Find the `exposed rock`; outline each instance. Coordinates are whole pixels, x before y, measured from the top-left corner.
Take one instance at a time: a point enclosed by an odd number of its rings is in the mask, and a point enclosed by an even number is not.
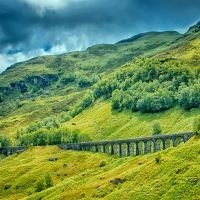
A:
[[[49,161],[57,161],[59,159],[56,157],[51,157],[53,158],[49,158]]]
[[[13,90],[11,88],[7,87],[0,87],[0,92],[6,95],[8,95],[12,94]]]
[[[113,184],[117,185],[126,181],[126,179],[116,178],[114,179],[116,180],[110,180],[110,183],[115,183]]]
[[[179,169],[176,169],[175,172],[177,174],[181,171],[180,167]]]

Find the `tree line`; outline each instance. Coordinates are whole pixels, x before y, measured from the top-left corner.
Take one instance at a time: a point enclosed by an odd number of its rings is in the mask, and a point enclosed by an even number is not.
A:
[[[63,143],[70,143],[87,142],[92,140],[90,136],[89,135],[85,133],[81,133],[81,131],[77,129],[73,130],[71,130],[66,127],[61,127],[59,122],[57,118],[55,117],[49,117],[44,119],[40,122],[34,123],[30,125],[25,129],[19,130],[17,130],[16,137],[18,145],[23,146],[28,146],[49,145],[55,145]]]
[[[112,102],[112,109],[118,110],[127,109],[134,111],[149,112],[149,113],[160,112],[169,109],[176,105],[181,105],[184,109],[189,110],[189,109],[199,107],[200,103],[200,90],[199,73],[199,69],[193,70],[187,66],[180,62],[176,61],[162,62],[157,59],[150,59],[144,58],[142,59],[135,59],[132,64],[128,64],[122,67],[115,73],[109,76],[107,79],[101,80],[93,86],[93,90],[94,98],[104,97],[105,99],[110,98]]]

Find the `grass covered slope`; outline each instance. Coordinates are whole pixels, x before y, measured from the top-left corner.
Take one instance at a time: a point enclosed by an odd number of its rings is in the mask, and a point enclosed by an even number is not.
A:
[[[67,122],[62,125],[74,130],[79,129],[83,133],[89,134],[91,138],[95,141],[115,139],[123,139],[139,137],[147,136],[151,136],[153,133],[153,126],[155,122],[159,122],[162,130],[162,134],[170,134],[175,133],[188,132],[193,131],[193,123],[195,118],[200,112],[200,108],[193,109],[189,111],[185,111],[184,109],[177,106],[169,110],[159,113],[149,113],[133,112],[126,110],[121,112],[117,111],[113,111],[111,107],[111,102],[107,101],[108,102],[96,101],[95,105],[85,110],[74,118]],[[77,125],[72,125],[75,123]]]
[[[99,98],[98,89],[104,92],[105,99],[113,97],[114,101],[118,104],[118,93],[113,93],[115,89],[121,90],[119,92],[128,97],[126,101],[120,102],[120,109],[137,110],[146,110],[163,111],[163,109],[168,109],[177,104],[177,91],[174,98],[171,90],[168,96],[168,89],[172,84],[176,91],[180,84],[176,82],[185,82],[189,85],[188,76],[187,70],[196,75],[189,80],[198,79],[199,73],[199,66],[198,61],[199,56],[198,42],[199,38],[198,23],[186,33],[182,35],[174,31],[143,33],[121,41],[115,44],[106,44],[96,45],[81,52],[73,52],[56,56],[47,56],[35,58],[22,63],[18,63],[10,67],[0,75],[0,134],[9,135],[14,141],[16,137],[16,131],[22,128],[27,128],[30,124],[39,122],[45,118],[50,116],[69,115],[70,111],[74,110],[74,106],[83,100],[85,94],[90,91],[95,95],[95,100]],[[161,107],[156,109],[143,108],[141,103],[144,99],[145,95],[139,91],[138,94],[143,94],[139,105],[132,106],[128,100],[135,88],[132,87],[137,81],[141,91],[143,86],[157,90],[161,82],[165,82],[165,86],[161,92],[167,92],[165,97],[170,96],[166,108]],[[100,126],[106,133],[104,137],[108,137],[108,129],[111,135],[115,130],[117,138],[121,137],[121,132],[124,131],[126,122],[123,119],[118,128],[110,128],[109,123],[105,122],[102,127],[97,124],[95,129],[83,128],[91,135],[98,131]],[[140,132],[142,125],[137,123],[137,119],[133,117],[130,123],[127,127]],[[132,67],[132,62],[134,57],[139,57],[138,66]],[[151,124],[144,123],[146,127],[145,135],[149,134]],[[130,112],[123,112],[124,119],[130,118]],[[166,128],[164,131],[169,132],[177,131],[177,128],[173,129]],[[152,57],[157,57],[156,68],[153,61]],[[154,95],[149,93],[148,98],[154,98],[158,94]],[[145,57],[150,57],[153,62],[149,62]],[[103,139],[102,135],[96,137],[96,139]],[[181,66],[185,67],[184,72],[181,72]],[[174,72],[168,75],[169,68]],[[166,71],[161,70],[163,65]],[[111,113],[112,111],[105,110],[105,112]],[[140,133],[132,135],[126,135],[131,137]],[[174,66],[179,63],[177,69]],[[175,78],[173,73],[178,74]],[[115,86],[116,82],[120,87]],[[148,86],[150,82],[153,86]],[[77,121],[72,119],[69,124],[73,121]],[[117,78],[118,75],[123,78]],[[92,127],[93,125],[85,123]],[[72,114],[72,118],[76,115]],[[138,81],[141,80],[144,84]]]
[[[117,157],[99,153],[70,151],[59,150],[56,146],[36,147],[32,147],[20,155],[15,155],[8,157],[0,163],[0,173],[5,175],[0,177],[0,197],[2,200],[25,199],[29,200],[44,199],[96,199],[100,198],[107,199],[172,199],[200,199],[199,185],[200,171],[199,165],[200,163],[200,140],[197,138],[192,138],[190,141],[175,148],[171,148],[161,152],[161,162],[156,163],[155,160],[157,153],[133,157],[116,158]],[[39,192],[35,192],[38,181],[45,180],[45,176],[48,171],[53,181],[54,186],[50,187]],[[51,157],[58,157],[58,160],[53,162],[48,160]],[[105,165],[100,167],[101,161],[104,161]]]

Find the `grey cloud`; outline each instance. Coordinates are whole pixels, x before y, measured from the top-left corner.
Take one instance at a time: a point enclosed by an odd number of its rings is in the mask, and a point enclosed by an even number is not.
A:
[[[125,35],[125,33],[137,33],[144,30],[145,31],[152,29],[165,29],[177,27],[177,24],[182,25],[190,24],[194,21],[198,20],[200,16],[198,8],[200,7],[200,1],[196,0],[187,1],[177,0],[171,1],[165,0],[159,1],[161,0],[128,0],[124,1],[116,0],[96,0],[74,1],[71,2],[61,9],[57,10],[49,9],[45,10],[42,15],[39,15],[35,7],[23,1],[17,0],[10,0],[8,1],[0,0],[0,27],[3,34],[0,38],[0,46],[1,50],[8,46],[16,47],[16,46],[20,45],[24,48],[25,45],[31,44],[31,42],[35,41],[34,38],[41,38],[41,42],[35,44],[41,45],[43,43],[54,42],[54,36],[64,31],[67,32],[75,32],[79,33],[81,30],[93,35],[92,31],[101,33],[102,36],[111,34],[114,36],[120,34]],[[47,32],[51,30],[51,34],[47,34],[50,38],[48,42],[43,36],[43,32]]]

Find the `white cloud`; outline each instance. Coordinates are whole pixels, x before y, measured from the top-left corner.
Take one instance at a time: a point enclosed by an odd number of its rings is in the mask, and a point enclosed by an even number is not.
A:
[[[1,65],[0,66],[0,73],[4,71],[6,68],[15,63],[25,61],[32,58],[40,56],[49,55],[56,55],[64,53],[66,53],[68,49],[67,48],[65,44],[64,43],[62,44],[55,45],[48,51],[43,51],[45,50],[41,48],[35,49],[26,53],[27,52],[20,52],[12,54],[8,54],[4,53],[0,54]]]
[[[66,6],[71,3],[76,2],[82,1],[80,0],[21,0],[24,1],[43,10],[46,9],[56,9],[54,10],[60,9]]]

